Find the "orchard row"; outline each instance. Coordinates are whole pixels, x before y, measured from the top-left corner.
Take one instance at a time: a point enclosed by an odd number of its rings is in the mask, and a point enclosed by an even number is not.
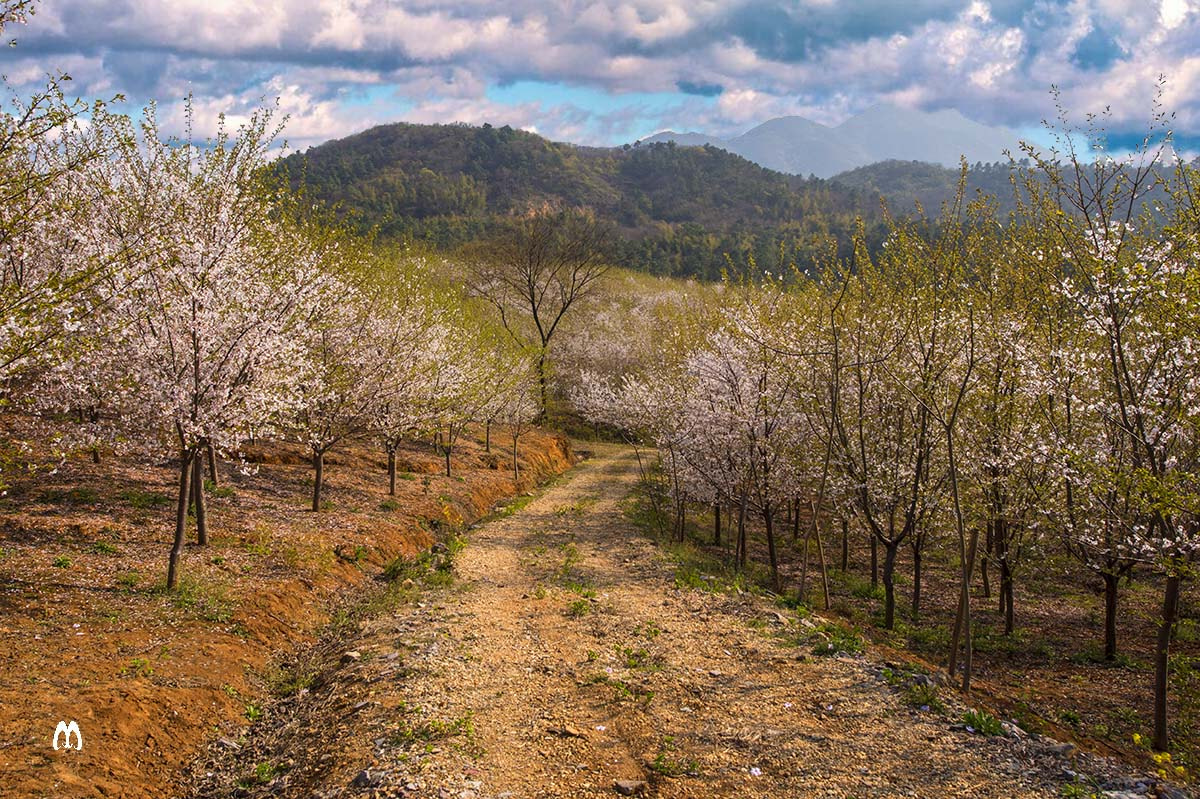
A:
[[[625,373],[586,372],[573,394],[584,414],[660,451],[679,536],[687,503],[703,504],[738,520],[737,561],[746,563],[746,519],[756,519],[765,532],[766,560],[777,590],[782,588],[777,552],[782,518],[799,521],[803,504],[819,544],[823,526],[854,524],[865,530],[882,552],[885,627],[895,624],[895,566],[902,546],[913,553],[913,613],[919,612],[922,558],[934,546],[961,570],[948,668],[969,689],[971,674],[971,578],[982,556],[998,567],[1007,632],[1013,631],[1014,589],[1031,557],[1060,546],[1104,581],[1106,657],[1116,658],[1120,580],[1137,566],[1162,574],[1165,587],[1157,649],[1155,744],[1166,749],[1167,658],[1183,580],[1191,578],[1200,545],[1200,223],[1197,204],[1200,173],[1149,148],[1124,162],[1035,157],[1036,168],[1014,182],[1020,213],[1001,221],[987,199],[948,207],[937,221],[893,221],[890,236],[877,258],[859,241],[849,261],[831,256],[809,273],[766,279],[761,286],[726,286],[719,303],[682,318],[648,358],[628,360]],[[1138,201],[1153,186],[1169,199],[1149,208]]]

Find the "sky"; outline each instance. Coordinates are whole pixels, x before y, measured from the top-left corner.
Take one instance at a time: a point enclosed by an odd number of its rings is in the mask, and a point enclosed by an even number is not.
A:
[[[1185,149],[1195,150],[1200,142],[1200,0],[845,0],[750,2],[699,0],[410,0],[41,0],[29,22],[3,31],[17,43],[0,53],[0,70],[19,94],[45,84],[47,73],[70,74],[69,93],[92,100],[124,95],[128,111],[156,100],[159,120],[167,131],[183,130],[183,98],[191,96],[200,133],[223,112],[235,123],[264,103],[287,115],[287,145],[296,150],[387,122],[505,124],[537,132],[554,140],[596,145],[624,144],[666,128],[733,136],[771,118],[794,114],[831,125],[877,103],[931,110],[952,108],[981,123],[1006,126],[1035,141],[1047,140],[1040,121],[1056,116],[1052,85],[1073,121],[1109,109],[1107,128],[1114,146],[1142,139],[1154,111],[1159,75],[1166,77],[1160,101]]]

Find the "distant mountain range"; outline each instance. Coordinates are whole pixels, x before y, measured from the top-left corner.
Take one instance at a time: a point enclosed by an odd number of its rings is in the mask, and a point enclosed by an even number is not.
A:
[[[927,112],[879,104],[831,128],[798,116],[783,117],[770,120],[734,138],[724,139],[700,133],[661,132],[642,140],[639,144],[670,142],[685,146],[716,146],[772,170],[792,174],[828,178],[853,169],[888,160],[925,162],[955,169],[963,156],[970,164],[1007,161],[1005,150],[1020,158],[1019,136],[1007,128],[984,125],[968,119],[955,110]]]

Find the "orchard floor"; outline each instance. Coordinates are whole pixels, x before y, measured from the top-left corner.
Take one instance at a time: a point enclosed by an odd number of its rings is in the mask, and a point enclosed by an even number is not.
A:
[[[274,663],[313,644],[316,632],[379,592],[381,570],[396,558],[414,556],[432,543],[435,528],[484,517],[500,502],[569,467],[573,459],[563,438],[535,431],[520,439],[522,479],[515,487],[504,451],[485,452],[480,440],[462,440],[453,454],[454,477],[444,477],[442,460],[427,446],[412,445],[400,451],[396,497],[388,497],[385,457],[373,448],[347,442],[327,457],[325,502],[319,514],[309,510],[312,472],[301,447],[270,442],[250,449],[258,469],[248,474],[223,463],[220,486],[209,486],[210,544],[186,547],[179,591],[164,591],[167,554],[173,529],[176,467],[105,455],[99,465],[78,457],[59,464],[47,456],[37,473],[23,476],[9,467],[0,477],[11,484],[0,500],[0,797],[166,797],[179,790],[189,763],[219,736],[238,736],[266,703]],[[54,734],[59,722],[76,722],[82,735],[82,750],[54,749]],[[4,430],[4,441],[21,437],[21,429]]]
[[[614,796],[623,791],[665,797],[1058,797],[1093,776],[1099,786],[1137,788],[1138,776],[1121,780],[1118,766],[1011,727],[996,737],[976,734],[955,723],[966,709],[944,688],[945,712],[924,711],[905,702],[905,692],[937,676],[912,675],[869,654],[837,654],[839,636],[818,617],[804,617],[750,593],[708,591],[676,584],[677,563],[627,519],[624,509],[638,473],[629,450],[597,445],[595,455],[520,511],[472,529],[450,572],[447,561],[396,579],[386,611],[333,631],[277,681],[277,697],[242,738],[221,740],[193,767],[191,793],[206,797],[240,796],[489,798]]]

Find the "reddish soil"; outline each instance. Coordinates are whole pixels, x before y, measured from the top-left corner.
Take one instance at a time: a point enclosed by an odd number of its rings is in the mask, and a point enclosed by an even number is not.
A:
[[[13,478],[0,508],[0,796],[162,797],[172,792],[187,764],[210,740],[256,716],[265,691],[262,673],[269,663],[306,644],[332,613],[373,592],[381,568],[398,557],[409,558],[430,545],[436,530],[460,526],[489,513],[499,501],[569,467],[573,459],[565,439],[534,430],[521,440],[522,481],[515,485],[503,450],[485,454],[480,440],[466,440],[455,449],[453,478],[441,475],[442,460],[425,445],[401,451],[397,497],[388,498],[385,456],[359,444],[340,447],[326,457],[326,510],[310,513],[311,470],[301,448],[273,443],[250,449],[259,469],[250,475],[222,463],[219,487],[208,496],[210,545],[188,545],[178,592],[162,589],[174,519],[175,467],[106,458],[98,466],[86,458],[71,459],[55,471]],[[77,721],[85,743],[80,751],[51,748],[58,721]]]
[[[986,597],[978,568],[972,590],[975,650],[971,702],[989,707],[998,717],[1015,720],[1024,728],[1078,744],[1085,751],[1122,760],[1132,768],[1149,772],[1166,771],[1173,780],[1194,783],[1200,780],[1200,580],[1185,580],[1172,649],[1173,664],[1169,711],[1172,741],[1170,765],[1156,764],[1147,745],[1152,732],[1153,662],[1162,593],[1162,578],[1145,569],[1121,585],[1118,625],[1119,659],[1114,663],[1103,662],[1103,600],[1101,580],[1059,551],[1058,542],[1047,542],[1042,550],[1027,556],[1016,577],[1015,632],[1005,637],[1003,616],[998,612],[997,569],[989,571],[991,595]],[[868,636],[880,651],[945,672],[958,587],[958,566],[936,549],[953,545],[949,539],[932,545],[925,556],[920,619],[911,619],[912,570],[910,549],[903,547],[896,568],[896,630],[883,630],[882,584],[873,592],[870,583],[870,550],[865,533],[852,526],[848,574],[840,574],[840,528],[825,532],[825,553],[831,572],[832,611]],[[802,546],[787,536],[781,554],[786,587],[794,591],[802,570]],[[807,597],[814,608],[823,607],[817,552],[813,543]],[[698,517],[690,533],[698,540],[709,538],[711,518]],[[755,540],[757,560],[766,562],[765,543]],[[709,553],[724,558],[725,552],[706,546]]]

